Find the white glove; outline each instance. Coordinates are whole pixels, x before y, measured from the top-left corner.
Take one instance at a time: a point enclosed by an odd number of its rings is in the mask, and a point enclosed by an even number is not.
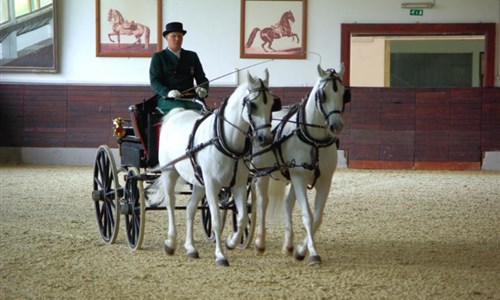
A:
[[[206,88],[201,87],[197,87],[196,89],[196,93],[200,99],[202,99],[206,98],[208,93]]]
[[[170,90],[167,96],[169,98],[179,98],[183,95],[179,92],[181,91],[175,90]]]

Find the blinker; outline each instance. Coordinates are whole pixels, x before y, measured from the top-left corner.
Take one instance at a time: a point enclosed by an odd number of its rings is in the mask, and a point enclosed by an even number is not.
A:
[[[346,88],[344,91],[343,100],[344,104],[347,103],[349,103],[351,100],[351,94],[350,89]]]
[[[272,109],[271,107],[272,112],[280,111],[282,108],[282,103],[280,98],[278,97],[273,97],[273,102]]]

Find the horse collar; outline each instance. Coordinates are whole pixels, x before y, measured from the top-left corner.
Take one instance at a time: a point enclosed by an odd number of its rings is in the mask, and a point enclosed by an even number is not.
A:
[[[235,159],[240,159],[246,156],[250,153],[252,147],[250,138],[247,135],[245,138],[245,146],[242,152],[238,152],[231,150],[224,139],[224,129],[223,125],[224,121],[223,114],[224,114],[224,110],[227,104],[227,98],[222,104],[219,110],[215,115],[214,130],[214,144],[217,149],[225,155]]]

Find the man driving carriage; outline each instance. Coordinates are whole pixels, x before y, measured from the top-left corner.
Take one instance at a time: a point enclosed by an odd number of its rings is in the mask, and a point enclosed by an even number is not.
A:
[[[166,114],[173,108],[180,107],[199,110],[202,109],[201,105],[193,101],[179,100],[182,98],[192,98],[196,97],[202,100],[208,96],[209,82],[205,75],[202,65],[196,52],[182,49],[183,36],[187,33],[183,28],[183,24],[179,22],[172,22],[167,24],[163,35],[167,42],[167,48],[159,52],[153,54],[149,70],[150,82],[151,87],[158,97],[157,103],[157,107],[162,113]],[[192,81],[196,81],[197,86],[195,89]]]

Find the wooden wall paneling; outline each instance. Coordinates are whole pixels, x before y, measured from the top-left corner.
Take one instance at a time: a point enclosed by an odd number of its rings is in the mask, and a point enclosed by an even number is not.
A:
[[[416,94],[416,112],[415,143],[415,162],[420,162],[424,161],[431,162],[437,162],[448,161],[449,157],[448,148],[450,135],[449,132],[449,91],[439,89],[433,90],[418,91]]]
[[[380,160],[387,161],[413,161],[414,156],[415,124],[415,89],[390,89],[386,88],[381,90],[380,99],[381,104],[380,113],[380,129],[381,133],[380,142]]]
[[[307,97],[310,93],[312,89],[312,87],[286,87],[288,88],[284,88],[282,100],[284,105],[292,105],[297,104],[304,100],[305,99],[307,99]],[[273,90],[275,89],[274,87]]]
[[[112,136],[111,105],[110,98],[111,92],[109,86],[68,86],[68,120],[67,147],[88,147],[95,148],[102,144],[106,144],[110,143]]]
[[[30,147],[65,147],[65,139],[67,127],[67,107],[66,98],[67,94],[66,87],[61,85],[32,85],[24,90],[24,109],[23,113],[24,119],[23,123],[24,127],[23,140],[23,146]]]
[[[380,158],[380,108],[380,88],[352,88],[352,97],[350,105],[350,125],[349,150],[348,154],[349,166],[357,160],[362,161],[378,161]]]
[[[481,118],[482,122],[481,127],[481,144],[482,152],[489,151],[500,151],[500,88],[486,88],[482,90],[482,113]]]
[[[482,156],[480,144],[481,140],[481,89],[477,88],[461,89],[457,88],[450,91],[450,131],[449,160],[463,162],[475,162],[480,161]]]
[[[351,104],[349,103],[345,105],[344,112],[342,116],[342,117],[344,124],[344,128],[339,136],[339,149],[346,151],[350,150],[349,149],[350,145],[350,139],[351,117],[350,107],[351,109]],[[348,152],[347,153],[344,155],[348,155]]]
[[[5,147],[18,147],[22,146],[24,121],[24,92],[25,86],[17,84],[15,85],[2,85],[0,89],[0,134],[0,146]]]

